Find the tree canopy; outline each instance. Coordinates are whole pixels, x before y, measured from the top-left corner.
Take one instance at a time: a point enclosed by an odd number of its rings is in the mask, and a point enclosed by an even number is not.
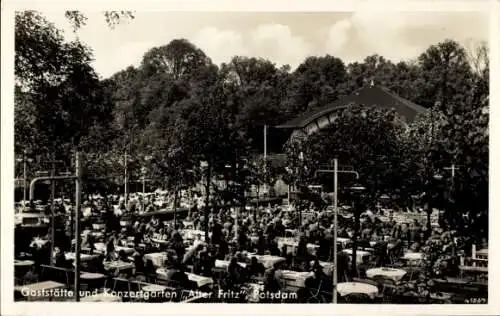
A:
[[[139,178],[145,166],[154,183],[171,189],[198,181],[209,172],[247,185],[258,182],[271,183],[280,178],[293,185],[316,181],[314,171],[328,163],[336,156],[360,173],[360,179],[374,199],[381,193],[396,192],[402,203],[407,203],[413,193],[447,191],[447,207],[463,213],[487,211],[488,173],[488,105],[489,69],[487,48],[484,43],[471,52],[455,41],[447,40],[431,46],[414,60],[395,63],[379,55],[367,56],[364,60],[347,64],[332,55],[307,57],[294,71],[288,66],[278,67],[271,60],[237,55],[219,67],[197,46],[185,39],[175,39],[163,46],[153,47],[145,53],[139,67],[131,66],[102,81],[91,66],[92,51],[79,41],[67,42],[57,28],[37,12],[26,11],[16,14],[15,103],[15,142],[17,154],[26,148],[35,156],[56,154],[71,164],[70,151],[78,146],[87,152],[88,173],[93,177],[104,176],[119,182],[126,152],[131,177]],[[430,110],[409,125],[402,123],[395,112],[358,104],[344,108],[330,128],[301,140],[282,143],[271,132],[268,147],[287,153],[286,168],[274,168],[262,159],[264,126],[275,126],[297,116],[330,104],[370,83],[384,86],[396,94]],[[446,174],[446,184],[438,187],[429,180],[434,174],[443,173],[451,163],[460,168],[453,181]],[[105,19],[112,25],[124,18],[133,18],[132,12],[105,12]],[[76,10],[65,13],[76,29],[85,25],[86,17]]]

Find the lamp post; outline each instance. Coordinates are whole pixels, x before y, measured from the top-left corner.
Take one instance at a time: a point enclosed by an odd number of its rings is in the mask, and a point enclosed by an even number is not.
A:
[[[27,158],[27,151],[28,150],[24,149],[22,158],[19,158],[15,160],[23,163],[23,208],[25,208],[25,206],[27,198],[27,162],[31,162],[30,163],[34,160],[30,158]]]
[[[335,267],[333,275],[333,303],[336,304],[337,302],[337,286],[338,282],[337,273],[338,262],[337,257],[337,246],[338,224],[338,210],[337,206],[338,202],[338,173],[346,173],[355,174],[357,179],[359,179],[359,173],[355,171],[349,170],[338,170],[338,158],[334,158],[334,169],[320,169],[315,172],[315,176],[319,173],[333,173],[334,177],[333,182],[333,202],[334,222],[333,245],[333,253],[334,267]]]

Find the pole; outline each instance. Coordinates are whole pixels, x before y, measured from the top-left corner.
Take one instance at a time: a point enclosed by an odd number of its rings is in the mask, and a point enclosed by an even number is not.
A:
[[[338,160],[336,157],[334,160],[334,184],[333,182],[334,188],[333,197],[334,219],[333,247],[334,265],[335,268],[333,272],[333,303],[337,305],[337,294],[338,272],[337,247],[338,220],[337,216],[338,192]]]
[[[124,163],[125,167],[124,172],[124,191],[125,205],[127,205],[128,197],[128,158],[127,151],[125,151],[124,156]]]
[[[75,238],[76,242],[75,247],[75,276],[74,283],[75,301],[78,302],[80,301],[79,293],[80,283],[80,226],[79,228],[80,220],[80,208],[82,189],[82,181],[81,158],[81,154],[78,150],[76,153],[76,190],[75,199],[76,203],[75,210]]]
[[[267,171],[267,125],[264,125],[264,163],[263,167],[264,171],[264,175]],[[267,185],[268,184],[264,183],[264,192],[268,191],[267,190]]]
[[[145,176],[143,176],[142,181],[142,187],[143,197],[144,197],[146,189],[145,191]]]
[[[26,157],[27,155],[27,151],[25,148],[23,151],[23,208],[25,208],[26,201],[27,195],[27,183],[26,185],[27,179],[27,161]]]
[[[51,265],[55,265],[54,254],[55,231],[55,207],[54,203],[55,195],[55,180],[52,180],[51,183],[51,244],[50,259]],[[51,172],[51,177],[55,177],[55,163],[57,162],[53,158]]]

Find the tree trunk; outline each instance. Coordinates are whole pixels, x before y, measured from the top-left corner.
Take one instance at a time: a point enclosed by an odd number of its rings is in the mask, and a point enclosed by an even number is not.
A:
[[[210,200],[210,194],[211,174],[211,164],[209,163],[207,167],[206,190],[205,214],[205,220],[204,224],[205,232],[205,240],[207,243],[209,239],[209,235],[208,228],[209,228],[208,224],[210,212],[210,208],[209,204]]]
[[[179,199],[178,194],[179,192],[177,184],[175,187],[174,194],[173,212],[174,218],[174,227],[178,226],[177,225],[177,212]]]

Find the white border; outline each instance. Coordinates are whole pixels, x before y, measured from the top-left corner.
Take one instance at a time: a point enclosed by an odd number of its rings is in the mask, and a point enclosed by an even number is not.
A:
[[[417,314],[453,315],[496,314],[500,313],[499,303],[499,291],[493,285],[498,278],[497,268],[499,251],[498,234],[492,224],[500,222],[495,207],[499,205],[498,196],[494,194],[500,176],[494,162],[499,161],[498,140],[498,127],[491,123],[490,164],[490,240],[489,305],[302,305],[282,305],[186,304],[167,304],[80,303],[75,306],[71,303],[13,303],[12,292],[13,280],[13,189],[14,167],[13,138],[13,66],[14,62],[13,27],[13,11],[25,9],[61,10],[69,8],[94,11],[114,9],[144,11],[154,10],[183,11],[251,11],[256,12],[269,11],[280,12],[303,11],[352,11],[360,9],[382,11],[490,11],[491,82],[490,87],[500,87],[499,69],[500,33],[499,15],[500,5],[495,0],[487,1],[476,0],[460,1],[449,0],[435,1],[377,1],[257,0],[240,1],[232,0],[184,0],[170,1],[162,0],[148,1],[114,0],[44,1],[11,0],[2,2],[2,44],[1,137],[1,208],[3,220],[1,220],[1,301],[2,315],[40,315],[91,314],[100,315],[137,313],[154,315],[167,314],[181,315],[206,314],[218,315],[281,314],[353,314],[372,313],[404,315]],[[494,122],[500,113],[495,106],[500,102],[498,89],[490,88],[490,122]]]

